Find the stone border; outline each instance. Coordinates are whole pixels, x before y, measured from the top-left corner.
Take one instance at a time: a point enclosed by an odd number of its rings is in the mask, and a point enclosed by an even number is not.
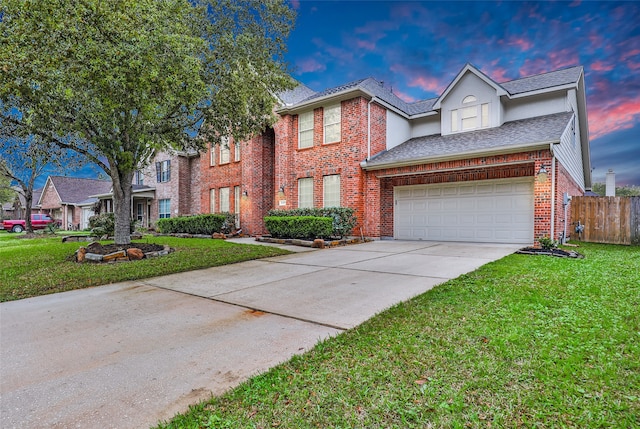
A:
[[[316,248],[334,247],[350,245],[351,244],[358,244],[371,241],[370,239],[363,239],[354,237],[350,238],[345,238],[337,240],[327,240],[317,239],[313,240],[291,239],[274,238],[269,236],[256,236],[254,240],[261,242],[286,245],[293,245],[305,247]]]
[[[102,263],[107,262],[123,262],[163,256],[173,252],[175,250],[164,244],[163,250],[144,253],[141,250],[134,247],[124,250],[122,250],[105,255],[87,252],[85,247],[81,247],[76,251],[75,256],[76,262],[82,263],[86,261]]]

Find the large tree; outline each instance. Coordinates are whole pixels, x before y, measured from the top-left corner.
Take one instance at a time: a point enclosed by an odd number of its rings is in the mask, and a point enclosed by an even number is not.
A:
[[[60,147],[73,149],[102,168],[112,178],[116,227],[115,240],[118,245],[130,243],[131,187],[134,172],[149,162],[156,152],[172,148],[183,150],[202,150],[206,142],[219,142],[221,136],[232,136],[238,141],[260,132],[274,121],[275,94],[292,86],[283,58],[286,38],[292,26],[294,14],[284,1],[225,0],[201,1],[179,0],[3,0],[0,25],[0,112],[5,112],[5,121],[18,121],[33,134],[57,143]]]

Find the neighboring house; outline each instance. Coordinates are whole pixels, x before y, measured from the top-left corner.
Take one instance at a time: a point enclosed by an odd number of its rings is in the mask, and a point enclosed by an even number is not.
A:
[[[90,195],[108,192],[111,188],[111,181],[60,176],[49,176],[46,181],[41,195],[38,200],[38,204],[41,210],[47,213],[53,218],[61,221],[61,229],[66,230],[74,230],[88,228],[88,218],[94,214],[93,207],[97,200]]]
[[[16,186],[12,187],[16,192],[15,201],[4,203],[2,206],[2,217],[6,219],[24,219],[26,215],[26,200],[22,192],[22,188]],[[43,213],[39,205],[38,206],[38,201],[42,192],[43,188],[38,188],[33,190],[33,194],[31,212],[34,213]]]
[[[408,104],[377,80],[368,78],[316,93],[303,86],[281,97],[280,120],[262,135],[241,144],[237,156],[234,142],[229,142],[229,153],[215,144],[201,161],[201,212],[229,211],[239,213],[239,225],[249,234],[265,233],[262,218],[269,208],[344,206],[355,208],[359,223],[354,233],[371,237],[419,240],[494,242],[529,244],[542,237],[560,238],[571,231],[569,215],[570,196],[581,195],[591,187],[590,157],[583,67],[574,67],[500,83],[493,80],[468,63],[438,98]]]
[[[143,227],[153,227],[156,219],[196,214],[200,212],[200,164],[199,154],[195,153],[174,152],[162,152],[157,154],[149,165],[135,173],[133,181],[132,200],[132,218]],[[92,196],[101,199],[101,212],[113,212],[113,194],[111,186],[106,192]]]

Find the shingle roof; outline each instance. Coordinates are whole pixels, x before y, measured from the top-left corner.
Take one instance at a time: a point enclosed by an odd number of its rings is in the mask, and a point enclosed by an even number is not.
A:
[[[92,195],[107,193],[110,191],[112,185],[111,181],[60,176],[49,176],[56,189],[60,197],[62,203],[71,204],[82,202],[86,200]]]
[[[299,98],[295,100],[291,97],[292,102],[287,102],[288,107],[310,102],[316,99],[329,96],[351,90],[359,89],[373,95],[410,116],[427,113],[432,111],[437,98],[422,100],[411,103],[406,102],[393,93],[391,89],[375,79],[371,77],[354,81],[318,92],[313,92],[308,88],[300,89],[296,94]],[[577,82],[582,72],[582,66],[578,66],[499,83],[509,94],[513,95],[560,86]]]
[[[443,136],[439,134],[414,138],[407,141],[387,151],[380,153],[368,161],[365,168],[380,167],[388,165],[408,163],[422,163],[426,160],[475,153],[514,149],[529,145],[558,141],[573,115],[572,111],[509,122],[504,124],[500,127]]]
[[[582,66],[577,66],[569,68],[532,76],[501,83],[500,85],[512,95],[554,87],[569,84],[576,83],[580,77],[582,70]]]
[[[315,91],[312,90],[305,85],[301,83],[294,88],[290,90],[279,93],[278,96],[286,105],[290,105],[295,104],[315,94]]]

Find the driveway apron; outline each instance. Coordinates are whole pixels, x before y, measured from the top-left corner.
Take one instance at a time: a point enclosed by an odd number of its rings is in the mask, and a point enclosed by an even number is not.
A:
[[[0,428],[142,428],[151,426],[186,409],[188,405],[221,393],[252,376],[311,348],[318,342],[359,324],[386,308],[424,292],[438,284],[512,253],[518,247],[505,245],[423,242],[377,241],[370,243],[294,254],[143,280],[115,284],[0,304]],[[234,241],[255,244],[252,240],[242,239]]]

